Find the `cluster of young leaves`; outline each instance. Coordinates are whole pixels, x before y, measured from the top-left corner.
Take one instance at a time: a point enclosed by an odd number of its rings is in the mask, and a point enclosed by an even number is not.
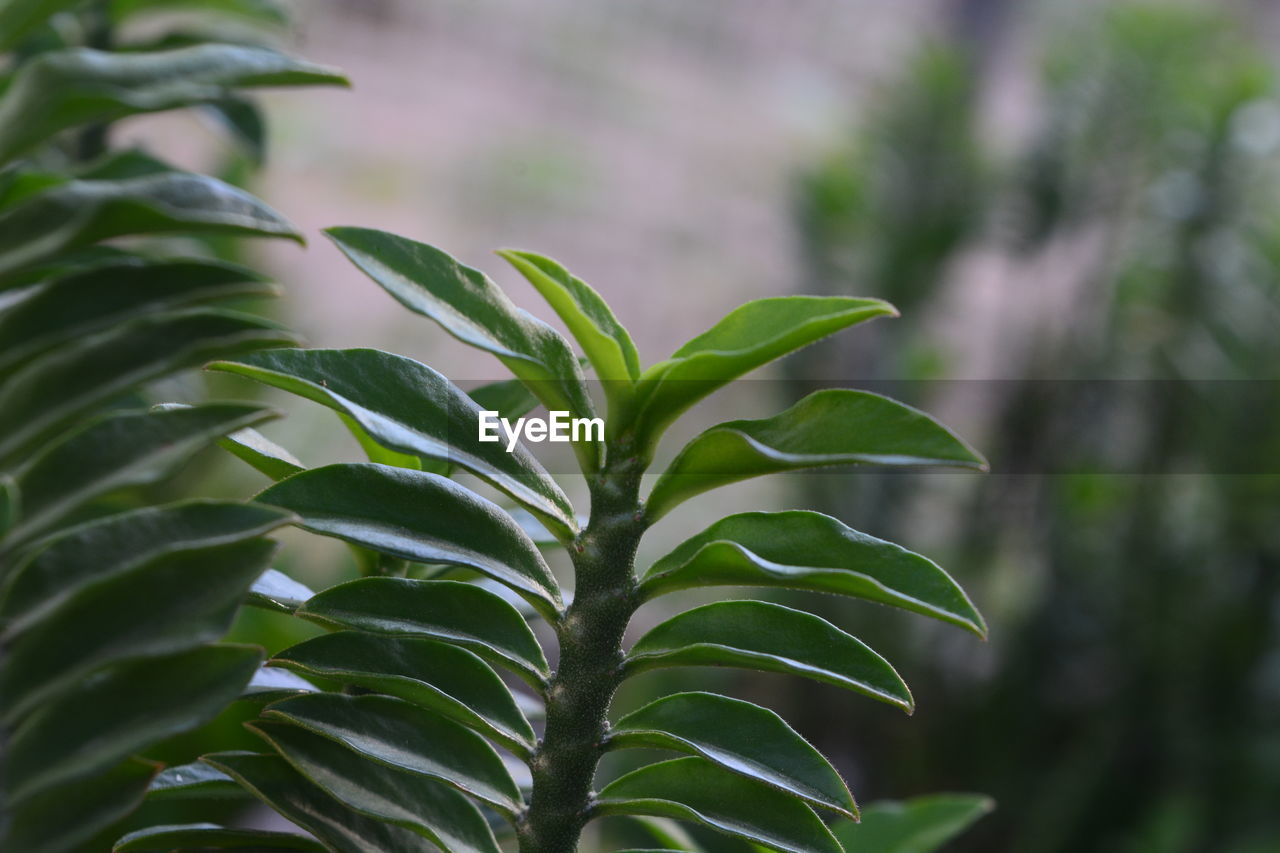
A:
[[[370,462],[307,468],[281,448],[256,440],[229,448],[275,481],[255,502],[291,514],[305,530],[345,541],[366,557],[367,576],[313,594],[297,585],[252,600],[330,629],[269,659],[275,685],[252,729],[263,739],[262,751],[214,754],[164,780],[165,793],[224,792],[238,784],[319,839],[314,849],[293,837],[254,834],[257,847],[371,853],[441,849],[457,853],[496,853],[501,836],[517,836],[522,851],[572,851],[587,820],[613,815],[692,821],[751,844],[788,853],[842,853],[826,818],[856,819],[859,807],[831,764],[775,713],[750,702],[705,692],[676,693],[625,714],[609,713],[614,689],[628,677],[663,667],[726,666],[794,674],[854,691],[910,713],[914,700],[891,664],[855,637],[815,615],[766,601],[730,600],[692,608],[661,623],[622,650],[622,633],[637,608],[662,596],[698,586],[781,587],[856,597],[924,614],[984,636],[983,619],[957,584],[931,560],[814,512],[745,513],[724,518],[641,572],[633,564],[638,540],[653,523],[698,493],[761,474],[832,465],[984,467],[978,454],[929,416],[889,399],[857,390],[821,390],[772,418],[725,422],[692,439],[640,500],[641,477],[664,430],[684,411],[738,376],[841,329],[896,312],[876,299],[784,297],[749,302],[660,362],[644,370],[631,338],[596,292],[549,258],[525,252],[501,252],[552,305],[607,388],[607,440],[574,446],[592,495],[585,525],[561,488],[531,452],[479,441],[476,418],[483,407],[514,418],[539,404],[583,418],[596,416],[577,355],[563,336],[514,304],[488,277],[428,245],[367,228],[335,228],[327,233],[352,262],[409,309],[433,320],[453,337],[495,355],[518,379],[468,394],[426,365],[382,351],[277,349],[214,364],[334,409],[368,452]],[[891,844],[849,828],[850,853],[932,849],[965,822],[921,804],[911,839]],[[204,827],[156,827],[121,840],[119,852],[213,847]],[[602,754],[633,747],[678,753],[590,790]],[[564,593],[546,557],[559,546],[573,562],[576,596]],[[544,620],[559,641],[559,666],[554,672],[530,622]],[[506,508],[450,478],[455,471],[471,474],[510,499]],[[975,817],[984,806],[966,798]]]
[[[250,586],[266,571],[275,547],[264,535],[294,519],[284,509],[222,501],[193,501],[112,512],[101,499],[164,478],[202,447],[275,416],[259,405],[223,402],[151,412],[141,391],[147,384],[216,359],[294,343],[294,337],[267,321],[219,305],[275,293],[264,277],[244,267],[196,256],[155,256],[136,240],[129,249],[101,245],[114,237],[174,234],[301,238],[284,218],[248,193],[211,177],[176,170],[138,151],[109,152],[104,144],[110,123],[137,114],[197,105],[240,117],[239,128],[260,144],[260,122],[240,91],[256,87],[343,83],[338,73],[262,48],[211,42],[188,30],[178,50],[140,43],[110,51],[111,37],[164,12],[182,8],[279,24],[279,10],[264,0],[142,0],[90,3],[61,0],[0,0],[0,51],[11,51],[0,87],[0,754],[0,849],[36,853],[76,850],[139,804],[160,767],[136,756],[158,741],[206,722],[242,692],[260,667],[261,649],[219,643]]]

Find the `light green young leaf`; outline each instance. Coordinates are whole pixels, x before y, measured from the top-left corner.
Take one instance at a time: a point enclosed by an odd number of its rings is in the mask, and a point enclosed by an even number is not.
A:
[[[952,623],[985,637],[985,622],[957,583],[930,559],[854,530],[834,518],[816,512],[790,511],[777,513],[743,513],[720,520],[655,563],[641,580],[640,593],[645,600],[681,589],[709,586],[772,586],[854,596],[902,608]]]
[[[251,829],[225,828],[215,824],[200,823],[196,824],[154,826],[132,832],[122,837],[112,848],[112,853],[171,853],[176,850],[190,850],[213,851],[220,850],[261,851],[300,851],[304,853],[327,853],[326,848],[315,840],[298,834]]]
[[[817,616],[772,603],[756,601],[722,601],[695,608],[663,622],[638,639],[624,662],[628,675],[660,667],[679,666],[729,666],[794,674],[853,690],[911,712],[914,704],[908,688],[890,664],[860,641]]]
[[[572,538],[577,529],[571,503],[551,477],[523,446],[509,453],[501,442],[480,442],[478,432],[480,407],[445,377],[430,368],[410,359],[371,349],[333,350],[290,349],[253,354],[236,362],[215,363],[212,368],[239,374],[312,400],[349,416],[365,433],[384,446],[400,452],[442,461],[468,470],[510,495],[555,528],[564,538]]]
[[[803,802],[755,780],[729,772],[699,757],[687,757],[650,765],[623,776],[599,791],[595,814],[643,814],[695,821],[727,834],[784,853],[843,853],[838,843],[814,812]]]
[[[425,563],[441,563],[474,569],[511,587],[549,618],[557,619],[562,606],[558,585],[534,543],[501,508],[464,487],[439,475],[373,464],[336,464],[306,471],[271,486],[255,499],[260,502],[289,509],[301,517],[301,527],[399,558]]]
[[[458,340],[497,356],[550,410],[568,411],[572,417],[594,417],[594,411],[578,361],[567,342],[553,328],[519,308],[482,272],[466,266],[432,246],[371,229],[333,228],[325,232],[352,262],[410,310],[433,319]],[[573,445],[584,470],[593,473],[601,463],[599,445],[584,440]]]
[[[269,743],[304,776],[354,811],[416,832],[449,853],[499,853],[499,847],[483,814],[467,797],[450,787],[414,772],[373,762],[338,742],[299,726],[259,719],[248,726]]]
[[[647,501],[646,515],[655,521],[683,501],[713,488],[765,474],[832,465],[947,466],[985,470],[986,464],[980,455],[945,427],[922,412],[879,395],[846,389],[830,389],[813,393],[780,414],[766,419],[730,421],[710,428],[685,446],[658,480]]]
[[[963,832],[993,808],[993,801],[984,796],[965,794],[941,794],[914,798],[905,802],[883,801],[872,803],[864,809],[860,825],[849,821],[839,821],[831,828],[847,853],[932,853]]]
[[[435,640],[378,636],[361,632],[345,631],[316,637],[281,652],[270,661],[273,665],[399,698],[444,715],[480,732],[525,757],[534,749],[536,734],[516,704],[511,691],[481,658],[465,649]]]
[[[515,608],[495,594],[471,584],[453,581],[377,577],[360,579],[335,586],[317,594],[298,610],[298,615],[326,625],[340,626],[394,636],[421,637],[445,641],[469,649],[491,663],[511,669],[540,689],[550,674],[548,665],[534,634]]]
[[[262,712],[265,718],[287,722],[339,743],[377,763],[432,778],[460,790],[509,816],[521,810],[521,796],[497,752],[479,735],[451,719],[396,698],[376,695],[352,696],[328,693],[302,695],[272,704]]]
[[[608,741],[609,748],[643,747],[674,750],[700,756],[732,772],[746,776],[810,803],[852,817],[857,814],[857,806],[842,779],[826,759],[775,713],[752,703],[704,692],[678,693],[658,700],[620,719],[612,728]]]

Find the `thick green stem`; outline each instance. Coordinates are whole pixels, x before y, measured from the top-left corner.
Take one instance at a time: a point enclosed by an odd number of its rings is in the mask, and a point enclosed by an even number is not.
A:
[[[620,680],[623,634],[636,607],[634,557],[644,528],[639,501],[640,467],[635,459],[625,459],[616,464],[608,464],[593,479],[591,521],[574,545],[575,596],[558,631],[560,647],[559,666],[548,687],[545,734],[532,760],[533,791],[530,806],[519,825],[520,853],[573,853],[591,805],[592,784],[607,729],[606,712]]]

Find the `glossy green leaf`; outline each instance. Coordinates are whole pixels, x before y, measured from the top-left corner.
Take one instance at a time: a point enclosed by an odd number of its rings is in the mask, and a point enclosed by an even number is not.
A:
[[[164,412],[126,412],[104,416],[45,449],[23,469],[18,482],[23,498],[23,520],[10,532],[9,542],[18,542],[35,537],[92,500],[120,489],[156,482],[170,475],[174,469],[221,435],[276,416],[270,411],[251,404],[220,403]]]
[[[774,712],[748,702],[704,692],[679,693],[658,700],[620,719],[612,728],[608,742],[610,748],[647,748],[671,749],[700,756],[728,770],[749,777],[813,804],[851,816],[856,815],[857,807],[842,779],[826,759]]]
[[[325,853],[326,848],[315,840],[298,834],[251,829],[225,828],[215,824],[201,823],[195,824],[154,826],[132,832],[121,838],[112,848],[112,853],[169,853],[192,850],[208,851],[223,850],[247,850],[251,853],[263,853],[274,850],[301,851],[305,853]]]
[[[265,569],[276,548],[269,540],[257,539],[157,557],[136,569],[84,586],[39,620],[18,631],[6,630],[7,661],[0,671],[0,694],[6,698],[2,719],[10,722],[31,711],[34,705],[61,692],[98,667],[118,661],[172,654],[219,639],[225,634],[249,585]]]
[[[71,528],[48,541],[44,547],[17,567],[0,595],[0,622],[7,635],[21,630],[89,584],[99,582],[141,566],[159,556],[232,543],[260,536],[288,523],[293,518],[288,512],[268,507],[229,502],[203,500],[132,510]]]
[[[288,670],[272,666],[263,666],[258,669],[237,698],[259,702],[273,702],[302,693],[320,692],[320,688],[298,675]]]
[[[445,377],[430,368],[410,359],[371,349],[335,350],[290,349],[252,354],[234,363],[220,362],[213,367],[246,376],[299,395],[348,415],[376,442],[400,452],[447,462],[470,471],[502,490],[571,539],[577,529],[572,506],[564,493],[531,453],[522,446],[509,453],[502,442],[480,442],[478,432],[480,407]]]
[[[898,316],[895,308],[882,300],[845,297],[782,296],[754,300],[736,308],[707,331],[678,348],[669,360],[655,364],[642,374],[636,392],[638,400],[637,429],[642,445],[653,443],[663,430],[684,411],[728,382],[767,363],[847,327],[882,316]]]
[[[340,853],[429,853],[433,848],[420,835],[377,819],[368,818],[348,808],[307,779],[278,755],[263,755],[246,752],[226,752],[205,756],[203,760],[232,777],[288,820],[313,834],[331,850]]]
[[[507,814],[518,812],[521,806],[519,791],[494,748],[479,735],[451,719],[396,698],[376,695],[350,696],[330,693],[303,695],[276,702],[262,712],[266,719],[282,720],[344,745],[377,763],[437,779]]]
[[[464,649],[445,643],[424,639],[387,637],[358,632],[340,632],[313,638],[281,652],[273,658],[271,664],[368,690],[394,696],[441,713],[490,737],[519,754],[527,755],[533,748],[536,734],[517,706],[510,689],[480,657]]]
[[[0,164],[22,154],[61,131],[93,122],[110,122],[128,116],[220,100],[236,89],[249,87],[347,84],[345,78],[336,70],[298,60],[270,49],[228,44],[205,44],[180,49],[150,52],[107,52],[82,47],[48,52],[21,66],[0,100]]]
[[[341,626],[390,635],[421,637],[446,641],[469,649],[488,661],[511,669],[537,686],[541,686],[550,673],[541,649],[527,623],[512,606],[493,593],[464,582],[377,577],[360,579],[335,586],[317,594],[298,610],[298,615],[324,624]]]
[[[210,309],[192,309],[186,311],[145,316],[67,346],[34,361],[13,376],[0,390],[0,459],[9,458],[68,427],[87,413],[138,385],[199,364],[211,358],[294,342],[292,336],[258,318]]]
[[[314,591],[303,584],[274,569],[269,569],[254,582],[249,591],[247,603],[260,607],[281,612],[293,613],[315,595]]]
[[[316,533],[339,538],[374,551],[417,562],[456,565],[474,569],[509,586],[545,614],[554,618],[562,607],[558,585],[534,543],[501,508],[457,483],[438,475],[374,464],[339,464],[308,470],[266,489],[255,500],[294,511],[302,518],[301,526]]]
[[[504,250],[497,253],[512,264],[538,291],[557,313],[587,355],[610,400],[612,412],[620,412],[629,400],[633,384],[640,376],[641,368],[639,355],[627,330],[620,324],[607,304],[597,292],[554,260],[531,252]]]
[[[356,228],[330,228],[326,233],[352,262],[409,309],[433,319],[458,340],[488,352],[499,358],[550,410],[569,411],[573,417],[594,417],[594,408],[587,393],[579,364],[569,345],[553,328],[519,308],[482,272],[466,266],[432,246],[376,230]],[[593,442],[579,442],[574,446],[584,470],[593,471],[599,466],[600,448]]]
[[[178,260],[148,263],[136,258],[124,258],[108,264],[94,266],[42,285],[20,303],[0,313],[0,372],[6,371],[40,353],[138,314],[165,311],[193,304],[231,298],[271,296],[277,291],[258,274],[240,266],[209,260]]]
[[[985,463],[980,455],[942,425],[920,411],[876,394],[844,389],[830,389],[811,394],[778,415],[766,419],[729,421],[703,432],[682,449],[656,483],[647,501],[647,515],[654,521],[688,498],[719,486],[770,473],[833,465],[946,466],[985,470]]]
[[[0,209],[0,290],[22,283],[12,273],[46,262],[64,253],[110,238],[137,234],[181,232],[288,238],[303,242],[299,233],[286,219],[250,194],[212,177],[176,172],[121,180],[70,181],[38,194],[17,205]]]
[[[941,794],[914,798],[905,802],[885,801],[873,803],[865,808],[860,825],[845,820],[838,822],[831,828],[847,853],[932,853],[963,832],[993,808],[993,802],[985,796],[962,794]]]
[[[727,771],[699,757],[687,757],[650,765],[618,778],[599,792],[596,814],[646,814],[698,822],[724,833],[785,853],[843,853],[837,841],[813,811],[801,801],[759,782]]]
[[[817,616],[772,603],[756,601],[722,601],[694,608],[663,622],[641,637],[632,648],[625,663],[628,674],[666,666],[729,666],[794,674],[850,689],[911,712],[914,704],[907,686],[888,662],[860,641]]]
[[[147,801],[163,801],[247,799],[246,790],[231,777],[208,764],[198,761],[193,763],[167,768],[155,776],[147,791]]]
[[[640,594],[646,599],[687,588],[710,586],[773,586],[852,596],[900,607],[966,628],[982,637],[987,633],[984,621],[960,587],[934,562],[894,544],[855,531],[834,518],[816,512],[792,511],[775,513],[744,513],[724,518],[656,562],[641,579]]]
[[[247,428],[235,432],[219,440],[218,445],[273,480],[278,481],[307,469],[291,452],[268,439],[255,429]]]
[[[13,803],[52,787],[108,769],[130,755],[170,736],[189,731],[211,720],[238,695],[258,667],[263,652],[255,646],[211,646],[169,656],[121,664],[78,683],[54,701],[39,708],[12,733],[6,746],[4,789]]]
[[[249,725],[300,772],[328,793],[355,811],[417,832],[450,853],[499,853],[493,833],[480,810],[464,796],[451,788],[416,773],[370,762],[359,754],[328,738],[298,726],[261,719]]]
[[[355,419],[344,412],[338,412],[338,418],[358,442],[370,462],[415,470],[424,470],[423,459],[417,456],[390,449],[380,443]],[[440,464],[440,470],[430,469],[432,473],[445,473],[449,470],[447,464]]]
[[[142,800],[148,785],[159,769],[159,765],[139,758],[130,758],[108,772],[73,782],[31,797],[8,815],[7,826],[0,826],[0,849],[25,853],[63,853],[73,850],[134,810]],[[69,819],[69,807],[74,803],[74,819]]]

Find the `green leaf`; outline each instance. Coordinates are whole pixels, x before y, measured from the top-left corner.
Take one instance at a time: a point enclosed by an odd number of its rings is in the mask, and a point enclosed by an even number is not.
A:
[[[870,804],[864,809],[861,824],[843,821],[833,825],[833,831],[847,853],[933,853],[992,810],[994,804],[989,798],[978,795],[956,794],[942,794],[914,798],[905,802],[883,801]]]
[[[497,253],[509,262],[533,285],[556,312],[583,349],[610,399],[612,412],[621,412],[631,397],[633,383],[639,378],[641,370],[639,355],[629,334],[616,318],[607,304],[597,292],[554,260],[534,253],[512,250],[504,250]]]
[[[133,115],[222,100],[235,89],[249,87],[347,84],[345,79],[337,70],[294,59],[271,49],[228,44],[207,44],[173,50],[113,53],[85,48],[75,48],[44,53],[20,67],[0,101],[0,164],[23,154],[59,132],[85,124],[109,122]]]
[[[237,608],[253,579],[262,573],[276,548],[270,540],[256,539],[159,557],[136,569],[83,587],[38,621],[16,632],[10,627],[4,635],[8,660],[0,671],[0,693],[6,697],[3,719],[10,723],[31,711],[34,705],[66,690],[96,668],[118,661],[172,654],[219,639],[229,628]]]
[[[468,392],[468,396],[482,409],[499,412],[500,416],[513,421],[528,414],[540,405],[539,401],[524,384],[517,380],[503,380],[482,385]]]
[[[658,700],[620,719],[612,728],[608,742],[610,749],[643,747],[675,750],[700,756],[732,772],[744,775],[813,804],[853,817],[858,812],[851,793],[828,761],[775,713],[752,703],[704,692],[679,693]]]
[[[423,460],[416,456],[389,449],[381,444],[362,427],[359,422],[344,412],[338,412],[338,418],[358,442],[370,462],[415,470],[423,470]],[[448,466],[441,466],[442,471],[432,471],[432,473],[442,473]]]
[[[784,412],[767,419],[728,421],[703,432],[683,448],[657,482],[647,501],[647,516],[654,521],[682,502],[710,489],[760,475],[806,468],[837,465],[948,466],[985,470],[985,461],[957,436],[922,412],[876,394],[844,389],[830,389],[811,394]]]
[[[310,588],[275,569],[268,569],[254,582],[249,591],[247,603],[266,609],[289,613],[293,613],[316,594]]]
[[[34,796],[12,811],[7,828],[0,829],[0,849],[25,853],[67,853],[133,811],[142,800],[148,785],[159,769],[159,765],[139,758],[131,758],[106,773],[94,776]],[[69,804],[74,804],[74,819],[69,819]]]
[[[773,586],[852,596],[895,606],[952,623],[985,637],[987,626],[962,589],[940,567],[921,555],[851,529],[834,518],[816,512],[790,511],[775,513],[743,513],[720,520],[655,563],[641,580],[640,593],[645,600],[678,590],[706,586]]]
[[[179,232],[289,238],[303,243],[301,236],[287,220],[253,196],[216,178],[179,172],[119,180],[69,181],[0,211],[0,290],[22,283],[12,274],[52,259],[61,254],[111,238],[138,234]]]
[[[205,112],[224,128],[239,145],[251,165],[256,169],[264,166],[267,146],[267,126],[263,111],[252,99],[233,96],[229,96],[204,106]]]
[[[567,342],[552,328],[516,306],[488,277],[478,270],[466,266],[432,246],[379,231],[357,228],[332,228],[325,232],[352,262],[410,310],[433,319],[458,340],[497,356],[549,409],[567,411],[574,417],[594,417],[594,411],[578,361]],[[594,472],[600,464],[600,448],[593,442],[577,442],[574,447],[584,471]]]
[[[264,347],[292,343],[292,336],[254,317],[209,309],[193,309],[181,312],[145,316],[57,350],[27,365],[0,388],[0,459],[10,458],[73,424],[86,413],[144,383],[198,365],[211,358]]]
[[[87,586],[139,567],[160,556],[181,552],[189,552],[258,537],[290,522],[291,514],[269,507],[217,501],[193,501],[158,507],[149,507],[119,514],[71,528],[49,540],[41,550],[17,566],[0,597],[0,623],[8,634],[20,631]]]
[[[314,840],[297,834],[249,829],[224,828],[215,824],[156,825],[129,833],[116,842],[111,853],[172,853],[176,851],[199,850],[204,851],[249,849],[250,853],[277,850],[301,851],[305,853],[325,853],[326,848]]]
[[[642,374],[635,392],[638,399],[637,430],[641,446],[651,446],[666,427],[695,403],[739,376],[845,328],[880,316],[898,316],[895,308],[882,300],[845,297],[786,296],[758,299],[737,307],[706,332],[682,345],[669,360],[655,364]]]
[[[480,442],[478,432],[480,407],[445,377],[430,368],[410,359],[371,349],[333,350],[290,349],[253,354],[236,362],[221,362],[212,367],[246,376],[293,393],[346,414],[377,442],[394,450],[460,466],[510,495],[569,539],[578,531],[571,503],[552,478],[523,446],[509,453],[502,442]]]
[[[4,539],[19,519],[21,512],[21,495],[13,476],[8,473],[0,473],[0,540]],[[3,580],[5,573],[4,569],[0,566],[0,580]]]
[[[23,469],[18,481],[23,497],[23,520],[10,532],[9,543],[20,542],[38,535],[94,499],[123,488],[161,481],[199,450],[213,442],[218,436],[276,416],[273,412],[251,404],[222,403],[165,412],[127,412],[104,416],[44,450]]]
[[[328,793],[355,811],[417,832],[450,853],[499,853],[498,845],[484,816],[466,797],[451,788],[416,773],[372,763],[355,752],[323,736],[294,725],[262,720],[249,725],[301,773]]]
[[[218,445],[274,481],[281,480],[306,470],[304,465],[286,449],[268,439],[255,429],[247,428],[235,432],[219,440]]]
[[[759,782],[727,771],[699,757],[687,757],[650,765],[619,778],[599,792],[596,814],[643,814],[695,821],[727,834],[785,853],[843,853],[836,840],[809,807],[802,802]]]
[[[449,479],[433,474],[373,464],[337,464],[304,471],[265,490],[255,500],[288,509],[300,515],[303,528],[410,561],[456,565],[474,569],[511,587],[547,616],[556,619],[562,606],[558,585],[534,543],[501,508]]]
[[[55,701],[41,707],[13,732],[6,746],[5,791],[13,803],[58,785],[102,771],[167,737],[189,731],[213,719],[227,705],[234,700],[256,670],[263,654],[259,648],[248,646],[211,646],[170,656],[137,661],[113,667],[79,683]]]
[[[193,763],[168,768],[159,773],[150,784],[146,795],[148,802],[161,801],[247,799],[246,791],[231,777],[207,764],[198,761]]]
[[[202,760],[231,776],[288,820],[315,835],[331,850],[341,853],[424,853],[423,837],[403,828],[358,814],[330,796],[277,755],[262,755],[245,752],[227,752],[205,756]]]
[[[277,291],[255,272],[235,265],[206,260],[182,260],[148,263],[130,257],[115,262],[92,267],[43,284],[18,304],[0,313],[0,372],[7,371],[34,356],[133,316],[229,298],[273,296]]]
[[[0,51],[7,51],[18,43],[33,30],[53,16],[78,4],[81,0],[6,0],[0,3]]]
[[[519,791],[496,751],[480,735],[444,716],[392,697],[372,695],[350,696],[329,693],[304,695],[274,703],[263,711],[264,718],[287,721],[345,746],[379,764],[430,777],[451,786],[511,816],[522,808]]]
[[[298,694],[319,692],[320,688],[292,672],[271,666],[262,666],[254,674],[237,698],[264,703],[278,701]]]
[[[513,607],[495,594],[465,582],[378,577],[361,579],[337,585],[317,594],[298,610],[298,615],[323,624],[336,625],[389,635],[421,637],[446,641],[469,649],[491,663],[509,668],[540,689],[550,673],[541,649],[529,626]]]
[[[487,735],[518,754],[527,756],[535,746],[536,735],[502,680],[480,657],[462,648],[433,640],[377,636],[360,632],[340,632],[309,639],[274,656],[271,664],[399,698],[435,711]]]
[[[794,674],[850,689],[912,712],[913,702],[907,686],[888,662],[860,641],[817,616],[772,603],[756,601],[722,601],[688,610],[656,626],[637,641],[626,659],[627,674],[668,666],[730,666]]]

